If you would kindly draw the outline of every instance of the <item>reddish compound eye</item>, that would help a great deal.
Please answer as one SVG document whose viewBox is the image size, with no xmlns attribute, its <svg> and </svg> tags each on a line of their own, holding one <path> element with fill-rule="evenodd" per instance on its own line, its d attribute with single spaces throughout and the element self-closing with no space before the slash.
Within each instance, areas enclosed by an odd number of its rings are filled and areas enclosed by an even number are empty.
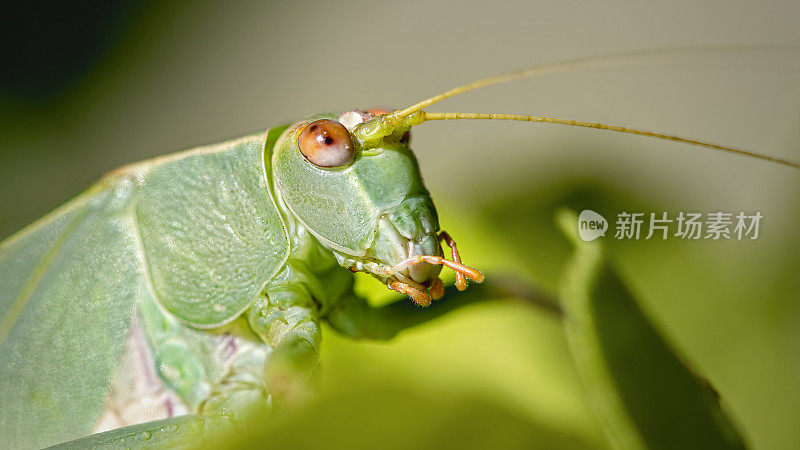
<svg viewBox="0 0 800 450">
<path fill-rule="evenodd" d="M 328 119 L 323 119 L 311 123 L 305 126 L 298 136 L 298 143 L 301 153 L 312 163 L 321 167 L 336 167 L 348 165 L 355 159 L 355 149 L 349 132 L 342 124 Z"/>
</svg>

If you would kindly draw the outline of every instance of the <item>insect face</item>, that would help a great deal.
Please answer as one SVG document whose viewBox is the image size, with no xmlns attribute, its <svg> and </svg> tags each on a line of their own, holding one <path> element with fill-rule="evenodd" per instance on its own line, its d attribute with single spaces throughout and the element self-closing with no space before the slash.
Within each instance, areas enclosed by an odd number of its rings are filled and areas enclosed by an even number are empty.
<svg viewBox="0 0 800 450">
<path fill-rule="evenodd" d="M 337 116 L 318 116 L 294 125 L 276 143 L 273 156 L 273 173 L 278 193 L 293 217 L 324 245 L 332 250 L 342 266 L 353 270 L 369 272 L 397 290 L 402 290 L 420 303 L 425 304 L 441 292 L 441 282 L 438 277 L 441 270 L 442 249 L 437 213 L 432 200 L 421 179 L 417 162 L 402 133 L 386 137 L 379 142 L 366 144 L 352 136 L 350 129 L 374 117 L 373 113 L 362 111 L 349 111 Z"/>
</svg>

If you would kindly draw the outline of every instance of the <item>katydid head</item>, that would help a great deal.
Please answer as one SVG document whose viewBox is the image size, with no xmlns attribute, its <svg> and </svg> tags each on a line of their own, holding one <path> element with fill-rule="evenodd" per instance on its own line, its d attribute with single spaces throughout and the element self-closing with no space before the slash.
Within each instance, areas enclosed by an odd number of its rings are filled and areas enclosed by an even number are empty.
<svg viewBox="0 0 800 450">
<path fill-rule="evenodd" d="M 442 285 L 439 276 L 444 263 L 462 271 L 460 262 L 444 262 L 438 216 L 432 200 L 422 181 L 416 159 L 408 146 L 408 131 L 390 134 L 379 140 L 366 142 L 351 133 L 352 129 L 374 117 L 377 111 L 349 111 L 339 115 L 318 115 L 291 126 L 276 143 L 273 155 L 273 175 L 278 193 L 293 217 L 334 254 L 341 265 L 351 270 L 370 272 L 392 288 L 407 294 L 419 304 L 425 305 L 442 295 Z"/>
<path fill-rule="evenodd" d="M 461 264 L 453 239 L 439 228 L 437 214 L 429 195 L 422 182 L 416 160 L 408 146 L 409 130 L 414 126 L 433 120 L 507 120 L 555 124 L 598 129 L 673 141 L 763 160 L 799 169 L 800 163 L 759 153 L 663 133 L 592 122 L 533 115 L 482 113 L 429 113 L 422 110 L 443 100 L 475 89 L 522 78 L 553 73 L 631 63 L 638 54 L 621 54 L 533 67 L 475 81 L 441 93 L 401 110 L 389 111 L 349 111 L 337 116 L 327 115 L 316 116 L 291 126 L 277 142 L 273 156 L 274 177 L 281 197 L 295 218 L 335 254 L 341 265 L 355 271 L 368 271 L 387 283 L 391 288 L 407 294 L 419 304 L 425 305 L 442 295 L 442 285 L 438 277 L 442 264 L 456 271 L 456 286 L 461 290 L 465 289 L 467 277 L 479 282 L 483 280 L 481 272 Z M 442 257 L 441 239 L 452 249 L 452 261 Z"/>
</svg>

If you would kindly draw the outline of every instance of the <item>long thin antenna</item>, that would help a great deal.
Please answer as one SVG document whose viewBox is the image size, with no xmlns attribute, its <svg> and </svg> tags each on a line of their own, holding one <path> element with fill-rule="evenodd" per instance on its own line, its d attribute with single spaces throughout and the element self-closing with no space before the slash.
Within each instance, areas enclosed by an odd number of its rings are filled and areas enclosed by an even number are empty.
<svg viewBox="0 0 800 450">
<path fill-rule="evenodd" d="M 423 121 L 440 120 L 503 120 L 533 122 L 546 123 L 597 129 L 643 136 L 665 140 L 684 143 L 745 156 L 776 163 L 795 168 L 800 170 L 800 163 L 793 161 L 755 152 L 735 148 L 663 133 L 617 126 L 600 123 L 532 115 L 480 113 L 430 113 L 422 111 Z"/>
<path fill-rule="evenodd" d="M 407 108 L 376 117 L 356 127 L 353 132 L 364 145 L 375 145 L 385 137 L 394 134 L 400 135 L 412 127 L 429 120 L 483 119 L 508 120 L 558 124 L 604 130 L 637 135 L 693 145 L 749 157 L 800 169 L 800 163 L 790 160 L 750 151 L 677 136 L 669 134 L 585 121 L 530 115 L 470 113 L 427 113 L 422 109 L 443 100 L 479 88 L 523 78 L 564 72 L 631 65 L 639 66 L 646 62 L 665 62 L 671 57 L 703 56 L 702 62 L 707 65 L 713 55 L 721 55 L 727 52 L 755 52 L 762 54 L 769 52 L 781 52 L 785 56 L 790 54 L 796 56 L 800 55 L 800 46 L 720 46 L 714 47 L 669 48 L 657 50 L 628 52 L 596 57 L 581 58 L 558 63 L 536 66 L 478 80 L 449 90 L 419 102 Z"/>
<path fill-rule="evenodd" d="M 790 46 L 717 46 L 715 47 L 682 47 L 619 53 L 596 57 L 590 57 L 574 59 L 551 64 L 539 65 L 502 74 L 478 80 L 446 91 L 417 103 L 396 113 L 398 119 L 406 117 L 431 105 L 441 101 L 469 91 L 493 85 L 524 78 L 574 71 L 633 65 L 642 65 L 646 62 L 655 62 L 651 58 L 656 58 L 655 61 L 661 61 L 673 57 L 701 56 L 705 58 L 711 55 L 727 52 L 742 52 L 751 51 L 763 53 L 767 51 L 800 54 L 800 47 Z"/>
</svg>

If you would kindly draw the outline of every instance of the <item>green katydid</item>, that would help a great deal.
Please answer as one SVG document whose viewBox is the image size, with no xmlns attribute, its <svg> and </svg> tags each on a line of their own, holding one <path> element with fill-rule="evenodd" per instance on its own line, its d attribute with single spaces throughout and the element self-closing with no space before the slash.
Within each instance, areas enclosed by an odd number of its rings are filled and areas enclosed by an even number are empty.
<svg viewBox="0 0 800 450">
<path fill-rule="evenodd" d="M 188 414 L 212 418 L 268 401 L 297 402 L 308 392 L 304 384 L 317 365 L 321 321 L 354 338 L 386 339 L 407 322 L 374 307 L 353 293 L 353 271 L 367 272 L 423 307 L 443 296 L 442 266 L 455 270 L 457 289 L 466 289 L 468 279 L 483 282 L 483 273 L 462 263 L 453 239 L 440 228 L 434 204 L 421 179 L 415 157 L 409 147 L 408 134 L 412 127 L 431 120 L 490 119 L 544 122 L 602 129 L 687 143 L 800 168 L 798 163 L 757 153 L 665 134 L 589 122 L 523 115 L 424 112 L 424 107 L 469 90 L 527 76 L 634 61 L 636 56 L 628 54 L 538 67 L 473 82 L 397 111 L 357 110 L 315 116 L 236 140 L 129 165 L 109 173 L 98 184 L 2 243 L 0 250 L 0 402 L 0 433 L 6 446 L 38 447 L 55 444 L 103 430 Z M 194 422 L 179 420 L 166 426 L 193 430 Z M 447 260 L 441 242 L 451 249 Z"/>
</svg>

